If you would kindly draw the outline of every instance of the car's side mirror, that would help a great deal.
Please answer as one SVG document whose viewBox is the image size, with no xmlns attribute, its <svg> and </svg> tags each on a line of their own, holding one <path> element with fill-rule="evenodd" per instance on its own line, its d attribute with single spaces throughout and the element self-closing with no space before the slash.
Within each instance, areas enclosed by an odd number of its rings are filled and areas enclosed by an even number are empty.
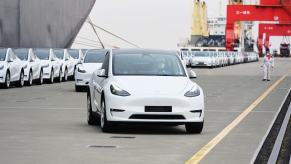
<svg viewBox="0 0 291 164">
<path fill-rule="evenodd" d="M 34 62 L 34 60 L 32 59 L 30 59 L 30 62 Z"/>
<path fill-rule="evenodd" d="M 102 77 L 107 78 L 108 76 L 107 77 L 105 69 L 101 69 L 97 70 L 97 75 L 98 77 Z"/>
<path fill-rule="evenodd" d="M 53 57 L 51 60 L 52 61 L 56 61 Z"/>
<path fill-rule="evenodd" d="M 9 63 L 14 61 L 11 59 L 7 59 L 8 64 Z"/>
<path fill-rule="evenodd" d="M 192 79 L 197 78 L 197 77 L 196 73 L 192 70 L 188 70 L 188 74 L 190 79 Z"/>
</svg>

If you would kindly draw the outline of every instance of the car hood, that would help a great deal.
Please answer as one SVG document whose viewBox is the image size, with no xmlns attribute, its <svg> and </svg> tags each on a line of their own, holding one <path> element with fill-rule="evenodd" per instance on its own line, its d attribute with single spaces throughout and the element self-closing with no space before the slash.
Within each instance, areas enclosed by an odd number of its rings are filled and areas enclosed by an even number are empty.
<svg viewBox="0 0 291 164">
<path fill-rule="evenodd" d="M 115 84 L 121 88 L 127 91 L 131 94 L 135 94 L 154 95 L 166 95 L 170 96 L 171 95 L 184 94 L 185 90 L 190 87 L 189 86 L 192 82 L 186 77 L 154 76 L 115 76 L 114 79 Z"/>
<path fill-rule="evenodd" d="M 211 61 L 211 58 L 205 57 L 194 57 L 193 60 L 195 61 L 202 62 L 206 62 Z"/>
<path fill-rule="evenodd" d="M 40 60 L 41 66 L 44 66 L 49 64 L 49 60 Z"/>
<path fill-rule="evenodd" d="M 85 72 L 92 73 L 96 70 L 101 68 L 102 64 L 103 63 L 84 63 L 82 64 L 83 68 L 87 71 Z"/>
</svg>

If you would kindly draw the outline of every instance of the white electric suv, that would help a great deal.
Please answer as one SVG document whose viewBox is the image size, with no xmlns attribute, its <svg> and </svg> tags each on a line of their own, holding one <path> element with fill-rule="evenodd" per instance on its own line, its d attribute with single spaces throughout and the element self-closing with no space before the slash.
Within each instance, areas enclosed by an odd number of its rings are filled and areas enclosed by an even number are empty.
<svg viewBox="0 0 291 164">
<path fill-rule="evenodd" d="M 40 48 L 36 48 L 38 49 L 34 49 L 34 52 L 41 61 L 41 63 L 43 70 L 43 77 L 46 81 L 47 79 L 50 84 L 54 83 L 54 78 L 57 78 L 57 81 L 60 82 L 62 81 L 62 77 L 61 64 L 60 60 L 54 54 L 52 49 Z"/>
<path fill-rule="evenodd" d="M 89 125 L 100 124 L 101 128 L 103 132 L 109 132 L 114 130 L 118 124 L 125 123 L 133 123 L 137 122 L 148 123 L 172 124 L 176 125 L 185 124 L 187 133 L 199 133 L 203 130 L 204 116 L 204 95 L 202 89 L 196 84 L 190 78 L 178 55 L 175 51 L 150 50 L 142 49 L 113 49 L 106 55 L 101 69 L 94 71 L 91 78 L 87 95 L 87 121 Z"/>
<path fill-rule="evenodd" d="M 86 87 L 87 87 L 93 72 L 98 69 L 100 69 L 104 60 L 106 53 L 109 53 L 109 50 L 103 49 L 100 50 L 96 49 L 90 49 L 92 50 L 88 50 L 86 54 L 83 62 L 78 64 L 77 67 L 75 74 L 75 91 L 79 92 L 80 91 Z"/>
<path fill-rule="evenodd" d="M 72 79 L 74 75 L 75 67 L 75 62 L 73 58 L 69 55 L 66 49 L 53 49 L 53 51 L 56 57 L 60 60 L 62 68 L 61 66 L 61 68 L 63 80 L 66 81 L 68 80 L 68 77 Z"/>
<path fill-rule="evenodd" d="M 24 68 L 24 79 L 27 85 L 31 86 L 33 82 L 33 80 L 37 80 L 37 82 L 39 85 L 43 84 L 43 71 L 41 66 L 41 62 L 39 58 L 35 55 L 32 49 L 20 48 L 18 49 L 14 49 L 15 54 L 17 55 L 19 59 L 20 59 L 25 63 Z"/>
<path fill-rule="evenodd" d="M 11 83 L 16 81 L 16 85 L 19 87 L 23 87 L 24 83 L 24 64 L 15 54 L 11 48 L 0 48 L 0 83 L 1 87 L 8 88 L 9 88 Z"/>
</svg>

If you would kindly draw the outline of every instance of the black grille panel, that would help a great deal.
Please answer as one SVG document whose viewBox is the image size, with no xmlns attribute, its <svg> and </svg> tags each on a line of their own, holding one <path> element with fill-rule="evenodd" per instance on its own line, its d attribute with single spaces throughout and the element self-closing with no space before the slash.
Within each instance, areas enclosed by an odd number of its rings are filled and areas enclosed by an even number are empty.
<svg viewBox="0 0 291 164">
<path fill-rule="evenodd" d="M 143 114 L 134 114 L 130 116 L 129 119 L 150 119 L 157 120 L 159 119 L 164 120 L 162 119 L 167 120 L 184 120 L 185 118 L 184 116 L 180 115 L 159 115 Z"/>
<path fill-rule="evenodd" d="M 172 107 L 170 106 L 145 106 L 145 112 L 172 112 Z"/>
</svg>

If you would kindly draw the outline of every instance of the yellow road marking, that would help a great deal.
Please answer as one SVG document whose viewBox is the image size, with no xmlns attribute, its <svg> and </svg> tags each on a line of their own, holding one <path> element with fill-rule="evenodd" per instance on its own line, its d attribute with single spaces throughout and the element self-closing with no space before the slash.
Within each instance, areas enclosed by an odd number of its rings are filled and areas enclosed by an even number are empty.
<svg viewBox="0 0 291 164">
<path fill-rule="evenodd" d="M 287 77 L 287 74 L 286 74 L 280 78 L 259 97 L 247 108 L 234 120 L 226 127 L 216 136 L 209 142 L 198 151 L 192 158 L 187 161 L 186 160 L 186 164 L 196 164 L 200 162 L 219 142 L 225 137 L 229 134 L 229 132 L 237 126 L 248 114 L 254 110 L 256 106 L 262 102 L 281 82 Z"/>
</svg>

